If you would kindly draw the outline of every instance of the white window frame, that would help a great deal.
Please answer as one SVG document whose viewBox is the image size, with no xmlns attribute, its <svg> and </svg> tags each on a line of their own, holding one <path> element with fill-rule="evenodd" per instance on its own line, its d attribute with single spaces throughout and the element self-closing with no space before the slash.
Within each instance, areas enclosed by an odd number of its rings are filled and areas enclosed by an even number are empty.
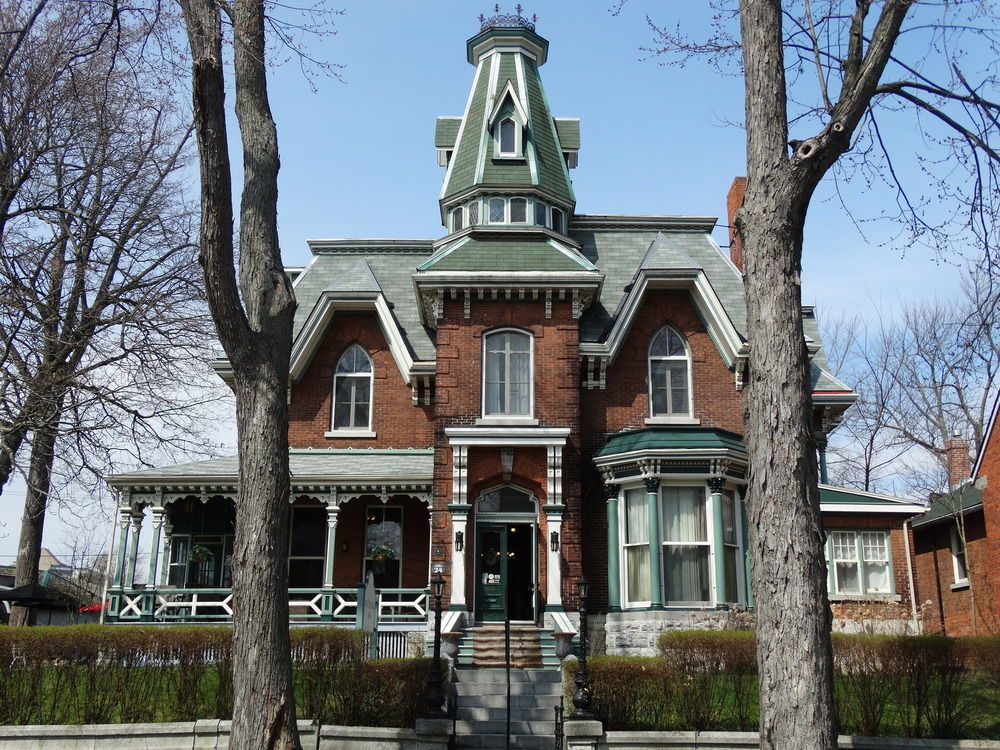
<svg viewBox="0 0 1000 750">
<path fill-rule="evenodd" d="M 644 486 L 622 487 L 622 499 L 619 505 L 619 530 L 621 551 L 620 564 L 620 588 L 624 609 L 647 608 L 651 603 L 651 590 L 646 590 L 646 599 L 629 599 L 629 556 L 627 550 L 631 548 L 639 549 L 645 548 L 647 552 L 646 562 L 647 568 L 651 565 L 649 548 L 650 544 L 647 514 L 646 537 L 644 541 L 628 542 L 628 493 L 638 493 L 640 503 L 646 507 L 648 512 L 648 493 Z M 651 583 L 651 570 L 648 574 Z"/>
<path fill-rule="evenodd" d="M 512 113 L 502 116 L 496 123 L 495 128 L 494 141 L 495 149 L 494 154 L 495 158 L 506 159 L 518 159 L 523 158 L 523 133 L 524 127 Z M 514 136 L 513 150 L 509 151 L 504 151 L 502 147 L 502 132 L 504 123 L 510 122 L 514 128 L 513 136 Z"/>
<path fill-rule="evenodd" d="M 363 346 L 354 341 L 343 353 L 335 366 L 332 387 L 330 422 L 330 430 L 325 433 L 325 437 L 375 437 L 376 435 L 372 428 L 374 413 L 374 363 L 370 355 Z M 355 403 L 352 398 L 352 417 L 350 426 L 336 427 L 337 391 L 337 386 L 339 378 L 351 378 L 357 380 L 362 380 L 366 378 L 365 374 L 348 373 L 342 374 L 338 373 L 342 361 L 355 348 L 364 354 L 369 364 L 369 371 L 367 377 L 369 388 L 368 419 L 367 425 L 353 425 Z"/>
<path fill-rule="evenodd" d="M 481 407 L 482 421 L 492 423 L 537 424 L 534 418 L 534 336 L 532 332 L 517 328 L 507 327 L 490 330 L 482 335 L 481 363 Z M 488 343 L 491 338 L 503 334 L 514 334 L 526 337 L 528 342 L 529 373 L 528 396 L 528 407 L 526 413 L 516 412 L 487 412 L 487 361 Z M 510 361 L 509 352 L 505 362 L 505 388 L 509 393 Z"/>
<path fill-rule="evenodd" d="M 534 215 L 534 223 L 536 226 L 549 227 L 549 206 L 540 200 L 535 200 L 533 209 Z M 541 213 L 541 222 L 538 221 L 539 217 Z"/>
<path fill-rule="evenodd" d="M 732 594 L 726 603 L 735 604 L 746 603 L 744 563 L 745 558 L 743 534 L 743 508 L 738 493 L 732 489 L 723 489 L 722 493 L 723 511 L 723 527 L 721 535 L 723 539 L 723 548 L 720 553 L 725 555 L 732 549 L 735 553 L 736 591 L 727 593 Z M 733 524 L 734 542 L 725 541 L 725 505 L 726 501 L 731 501 L 733 513 Z M 718 591 L 721 582 L 714 582 L 713 596 L 717 602 L 719 600 Z M 709 523 L 710 528 L 714 523 L 714 513 Z M 714 560 L 711 569 L 715 570 Z"/>
<path fill-rule="evenodd" d="M 686 338 L 675 326 L 668 324 L 658 329 L 651 339 L 647 348 L 647 392 L 649 415 L 646 423 L 698 423 L 693 418 L 693 390 L 690 346 Z M 687 402 L 686 412 L 673 411 L 672 397 L 669 378 L 667 384 L 667 412 L 658 414 L 654 409 L 654 384 L 653 361 L 671 363 L 683 362 L 685 367 Z M 684 348 L 684 355 L 653 355 L 651 352 L 654 341 L 662 334 L 669 336 L 671 332 L 678 337 Z M 666 370 L 669 377 L 670 371 Z"/>
<path fill-rule="evenodd" d="M 968 586 L 969 582 L 966 552 L 966 550 L 962 543 L 957 524 L 950 529 L 950 535 L 953 575 L 953 587 L 961 587 Z"/>
<path fill-rule="evenodd" d="M 661 484 L 658 497 L 660 518 L 661 572 L 662 600 L 667 607 L 705 607 L 712 606 L 716 597 L 717 584 L 715 580 L 713 543 L 714 535 L 714 517 L 710 503 L 710 495 L 705 485 L 677 484 Z M 666 566 L 669 547 L 702 547 L 707 549 L 708 599 L 696 600 L 671 599 L 667 583 Z M 667 490 L 696 489 L 700 494 L 700 500 L 704 521 L 704 541 L 667 541 Z"/>
<path fill-rule="evenodd" d="M 498 196 L 492 196 L 485 199 L 486 210 L 485 223 L 492 224 L 508 224 L 508 207 L 506 198 Z M 495 201 L 498 201 L 502 203 L 503 207 L 503 216 L 501 220 L 494 220 L 492 217 L 492 208 L 491 204 Z"/>
<path fill-rule="evenodd" d="M 565 211 L 552 205 L 549 212 L 549 228 L 560 234 L 567 234 L 566 219 Z M 556 216 L 560 217 L 559 218 L 560 227 L 556 229 Z"/>
<path fill-rule="evenodd" d="M 888 598 L 896 595 L 895 588 L 890 531 L 883 529 L 832 529 L 828 532 L 827 557 L 829 572 L 828 590 L 831 598 Z M 866 583 L 866 565 L 886 563 L 887 590 L 883 591 L 867 590 Z M 857 567 L 858 591 L 843 591 L 840 581 L 838 563 L 855 563 Z M 866 559 L 864 552 L 864 535 L 881 535 L 886 556 L 884 560 Z M 850 535 L 853 540 L 854 558 L 845 557 L 839 558 L 836 554 L 836 545 L 837 535 Z"/>
<path fill-rule="evenodd" d="M 451 228 L 452 232 L 457 232 L 462 230 L 465 226 L 465 206 L 458 206 L 451 210 Z"/>
</svg>

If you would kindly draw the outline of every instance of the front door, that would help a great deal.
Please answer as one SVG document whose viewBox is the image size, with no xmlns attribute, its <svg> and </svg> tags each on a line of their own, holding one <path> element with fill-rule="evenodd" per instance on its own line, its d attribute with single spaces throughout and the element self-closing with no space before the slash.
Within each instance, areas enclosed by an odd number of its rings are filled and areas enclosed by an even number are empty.
<svg viewBox="0 0 1000 750">
<path fill-rule="evenodd" d="M 527 523 L 483 523 L 477 525 L 477 572 L 476 607 L 478 619 L 482 621 L 503 621 L 508 612 L 511 620 L 530 621 L 534 619 L 534 526 Z"/>
</svg>

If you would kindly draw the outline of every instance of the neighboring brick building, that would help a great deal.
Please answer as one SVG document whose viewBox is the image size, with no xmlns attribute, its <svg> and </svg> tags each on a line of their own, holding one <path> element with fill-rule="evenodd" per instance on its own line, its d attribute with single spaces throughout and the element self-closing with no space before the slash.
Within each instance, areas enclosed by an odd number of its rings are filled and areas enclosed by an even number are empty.
<svg viewBox="0 0 1000 750">
<path fill-rule="evenodd" d="M 715 217 L 577 215 L 571 179 L 581 145 L 579 120 L 553 117 L 538 76 L 549 46 L 523 18 L 491 19 L 466 47 L 475 75 L 463 116 L 438 118 L 434 144 L 445 172 L 439 211 L 447 233 L 438 240 L 311 240 L 313 261 L 294 278 L 298 308 L 291 368 L 292 545 L 289 569 L 295 619 L 351 621 L 357 580 L 371 570 L 383 592 L 383 620 L 423 625 L 428 577 L 438 565 L 446 578 L 447 630 L 509 616 L 568 633 L 575 627 L 564 605 L 576 603 L 575 581 L 585 574 L 592 583 L 591 609 L 603 616 L 609 650 L 648 651 L 657 629 L 749 605 L 743 494 L 748 471 L 740 400 L 748 352 L 740 248 L 729 258 L 712 239 Z M 113 610 L 120 619 L 226 616 L 232 515 L 227 503 L 237 476 L 233 458 L 112 477 L 122 499 Z M 838 607 L 874 601 L 910 616 L 912 579 L 903 521 L 922 508 L 898 499 L 822 486 L 821 504 L 830 529 L 831 593 Z M 856 395 L 828 372 L 813 309 L 801 310 L 811 363 L 816 434 L 821 445 Z M 180 588 L 163 597 L 135 586 L 136 535 L 131 530 L 148 504 L 154 521 L 148 580 Z M 731 211 L 739 207 L 746 180 L 738 180 L 729 196 Z"/>
<path fill-rule="evenodd" d="M 1000 428 L 997 424 L 1000 399 L 998 395 L 970 477 L 967 442 L 954 439 L 949 445 L 949 468 L 951 491 L 932 497 L 929 513 L 913 523 L 919 601 L 923 603 L 923 624 L 926 632 L 938 632 L 950 635 L 1000 635 Z"/>
</svg>

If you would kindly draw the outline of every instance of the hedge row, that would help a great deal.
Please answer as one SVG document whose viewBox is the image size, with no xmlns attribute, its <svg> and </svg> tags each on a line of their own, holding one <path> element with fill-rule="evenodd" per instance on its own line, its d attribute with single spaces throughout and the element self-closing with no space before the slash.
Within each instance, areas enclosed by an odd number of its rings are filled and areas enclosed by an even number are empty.
<svg viewBox="0 0 1000 750">
<path fill-rule="evenodd" d="M 179 721 L 203 718 L 232 718 L 232 688 L 231 627 L 154 628 L 86 625 L 26 628 L 0 628 L 0 724 L 56 724 Z M 291 630 L 294 687 L 298 715 L 333 724 L 408 727 L 422 711 L 430 663 L 427 659 L 366 661 L 367 641 L 363 632 L 332 627 L 317 627 Z"/>
<path fill-rule="evenodd" d="M 1000 638 L 955 639 L 938 636 L 835 635 L 834 640 L 836 709 L 841 733 L 872 736 L 1000 738 Z M 739 631 L 673 631 L 662 634 L 658 642 L 660 657 L 599 657 L 588 660 L 593 710 L 608 730 L 756 730 L 758 696 L 754 633 Z M 576 664 L 567 664 L 567 702 L 573 694 Z"/>
</svg>

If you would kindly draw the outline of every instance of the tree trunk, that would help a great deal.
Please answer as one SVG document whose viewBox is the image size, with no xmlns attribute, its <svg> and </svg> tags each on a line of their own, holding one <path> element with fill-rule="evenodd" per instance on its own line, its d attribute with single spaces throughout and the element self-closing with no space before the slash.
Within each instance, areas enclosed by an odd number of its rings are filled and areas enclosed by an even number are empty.
<svg viewBox="0 0 1000 750">
<path fill-rule="evenodd" d="M 748 497 L 752 581 L 757 614 L 761 750 L 801 748 L 832 750 L 836 747 L 830 632 L 831 624 L 818 493 L 818 472 L 812 428 L 809 368 L 801 320 L 800 268 L 804 217 L 814 185 L 811 173 L 795 172 L 788 159 L 781 12 L 779 0 L 745 0 L 740 4 L 745 74 L 748 179 L 745 203 L 736 220 L 745 250 L 747 318 L 750 375 L 744 397 L 744 416 L 750 466 Z"/>
<path fill-rule="evenodd" d="M 54 430 L 35 431 L 33 435 L 25 502 L 22 518 L 15 574 L 15 587 L 38 583 L 39 578 L 39 564 L 45 517 L 50 486 L 56 436 Z M 9 625 L 16 626 L 34 625 L 33 609 L 25 607 L 12 607 Z"/>
<path fill-rule="evenodd" d="M 277 234 L 277 177 L 279 165 L 276 131 L 268 105 L 264 59 L 264 8 L 261 0 L 238 0 L 232 8 L 237 113 L 243 144 L 244 184 L 240 213 L 240 285 L 236 283 L 232 229 L 233 220 L 219 8 L 214 0 L 181 0 L 193 58 L 193 93 L 202 182 L 201 248 L 207 296 L 219 336 L 233 369 L 237 417 L 239 467 L 233 569 L 234 627 L 234 710 L 230 747 L 241 750 L 300 747 L 294 707 L 288 629 L 287 559 L 289 504 L 287 421 L 287 387 L 295 302 L 290 282 L 282 267 Z"/>
</svg>

